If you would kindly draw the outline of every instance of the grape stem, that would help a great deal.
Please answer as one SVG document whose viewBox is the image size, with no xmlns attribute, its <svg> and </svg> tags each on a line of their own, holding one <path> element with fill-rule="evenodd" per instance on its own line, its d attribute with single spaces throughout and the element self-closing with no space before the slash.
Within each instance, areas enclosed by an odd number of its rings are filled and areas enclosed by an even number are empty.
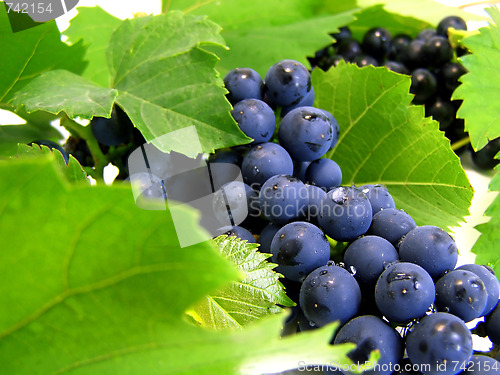
<svg viewBox="0 0 500 375">
<path fill-rule="evenodd" d="M 83 126 L 79 124 L 64 114 L 60 121 L 61 126 L 65 127 L 71 134 L 75 136 L 85 140 L 89 148 L 91 154 L 94 161 L 94 167 L 91 171 L 90 175 L 97 181 L 103 181 L 103 175 L 104 167 L 108 164 L 108 160 L 101 150 L 98 142 L 93 135 L 90 126 Z M 90 172 L 88 168 L 86 172 Z"/>
<path fill-rule="evenodd" d="M 455 151 L 459 149 L 464 146 L 465 146 L 470 142 L 470 138 L 468 136 L 464 138 L 451 144 L 451 148 L 454 152 Z"/>
</svg>

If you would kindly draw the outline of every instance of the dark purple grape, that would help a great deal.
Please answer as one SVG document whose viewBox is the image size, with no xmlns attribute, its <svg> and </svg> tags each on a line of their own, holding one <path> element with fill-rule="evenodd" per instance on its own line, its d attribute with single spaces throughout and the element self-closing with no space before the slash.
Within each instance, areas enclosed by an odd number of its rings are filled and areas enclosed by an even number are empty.
<svg viewBox="0 0 500 375">
<path fill-rule="evenodd" d="M 388 57 L 390 60 L 394 60 L 399 61 L 402 53 L 412 40 L 412 36 L 405 34 L 399 34 L 395 36 L 394 36 L 392 40 L 391 46 L 391 50 Z"/>
<path fill-rule="evenodd" d="M 424 51 L 428 64 L 434 67 L 438 67 L 451 60 L 453 56 L 453 49 L 447 38 L 440 36 L 434 36 L 429 39 L 425 42 Z"/>
<path fill-rule="evenodd" d="M 425 42 L 421 40 L 412 40 L 406 47 L 402 52 L 400 57 L 401 61 L 404 65 L 410 69 L 415 69 L 426 65 L 426 61 L 425 57 L 424 48 Z"/>
<path fill-rule="evenodd" d="M 437 83 L 436 79 L 432 73 L 428 70 L 423 68 L 419 68 L 412 71 L 411 76 L 411 84 L 410 91 L 414 96 L 413 102 L 416 104 L 422 104 L 433 95 L 436 91 L 437 87 Z"/>
<path fill-rule="evenodd" d="M 461 84 L 458 79 L 467 72 L 466 68 L 461 64 L 457 62 L 449 62 L 443 66 L 440 70 L 440 79 L 442 83 L 443 81 L 445 86 L 449 91 L 453 91 Z"/>
<path fill-rule="evenodd" d="M 471 155 L 474 165 L 478 168 L 484 170 L 489 170 L 494 168 L 500 161 L 499 159 L 495 159 L 495 155 L 500 151 L 500 136 L 488 142 L 481 150 L 477 151 L 472 151 Z"/>
<path fill-rule="evenodd" d="M 430 28 L 420 31 L 416 38 L 417 40 L 421 40 L 425 42 L 437 35 L 437 33 L 435 29 Z"/>
<path fill-rule="evenodd" d="M 385 66 L 390 70 L 397 73 L 409 75 L 410 73 L 409 71 L 404 64 L 401 63 L 396 61 L 386 61 L 384 65 Z"/>
<path fill-rule="evenodd" d="M 456 115 L 456 111 L 453 105 L 447 100 L 445 100 L 440 97 L 436 97 L 434 101 L 425 106 L 425 116 L 432 116 L 433 119 L 439 122 L 439 129 L 444 130 L 450 126 L 453 122 Z"/>
<path fill-rule="evenodd" d="M 448 37 L 448 28 L 452 27 L 453 28 L 457 30 L 467 30 L 467 25 L 465 21 L 460 17 L 456 16 L 448 16 L 441 20 L 438 25 L 436 29 L 438 35 L 444 36 Z"/>
<path fill-rule="evenodd" d="M 355 57 L 359 56 L 363 53 L 361 44 L 356 40 L 352 38 L 348 38 L 340 41 L 337 45 L 337 54 L 343 57 L 348 61 L 353 61 Z"/>
<path fill-rule="evenodd" d="M 377 66 L 379 65 L 378 61 L 374 58 L 368 55 L 364 54 L 357 56 L 353 59 L 353 63 L 360 67 L 370 66 Z"/>
<path fill-rule="evenodd" d="M 392 37 L 389 31 L 382 27 L 370 28 L 364 35 L 363 38 L 362 47 L 364 52 L 377 60 L 381 61 L 385 59 L 389 54 L 391 50 L 391 43 Z"/>
</svg>

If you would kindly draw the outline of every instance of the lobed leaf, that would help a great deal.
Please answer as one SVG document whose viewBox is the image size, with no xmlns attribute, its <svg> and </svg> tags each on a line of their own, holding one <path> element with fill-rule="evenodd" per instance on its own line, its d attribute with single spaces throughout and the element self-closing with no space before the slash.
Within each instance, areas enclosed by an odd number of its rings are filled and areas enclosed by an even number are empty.
<svg viewBox="0 0 500 375">
<path fill-rule="evenodd" d="M 201 302 L 194 306 L 195 318 L 198 323 L 204 326 L 216 329 L 239 328 L 267 315 L 281 311 L 277 304 L 290 307 L 295 304 L 286 295 L 283 286 L 279 281 L 279 275 L 272 270 L 276 265 L 265 260 L 271 256 L 257 251 L 258 244 L 248 244 L 234 237 L 220 236 L 214 240 L 222 255 L 233 264 L 242 275 L 242 279 L 203 298 Z"/>
<path fill-rule="evenodd" d="M 468 212 L 473 192 L 459 159 L 450 148 L 450 143 L 438 129 L 438 123 L 430 118 L 424 118 L 424 107 L 410 105 L 412 97 L 409 93 L 410 77 L 391 72 L 383 67 L 371 67 L 359 68 L 355 65 L 343 63 L 327 72 L 316 69 L 311 73 L 316 93 L 315 106 L 331 112 L 340 124 L 340 136 L 338 145 L 327 155 L 338 163 L 342 169 L 343 177 L 342 185 L 384 184 L 388 188 L 398 207 L 408 212 L 418 224 L 431 224 L 445 228 L 461 221 Z"/>
<path fill-rule="evenodd" d="M 500 136 L 500 117 L 498 113 L 499 100 L 497 94 L 500 82 L 497 72 L 498 68 L 496 61 L 500 58 L 500 13 L 497 8 L 490 8 L 486 10 L 491 15 L 490 27 L 479 28 L 479 34 L 470 35 L 461 41 L 472 53 L 459 58 L 469 72 L 460 78 L 462 84 L 454 91 L 452 99 L 462 99 L 463 102 L 457 113 L 458 117 L 465 119 L 465 129 L 469 132 L 471 146 L 477 151 L 481 149 L 491 140 Z"/>
</svg>

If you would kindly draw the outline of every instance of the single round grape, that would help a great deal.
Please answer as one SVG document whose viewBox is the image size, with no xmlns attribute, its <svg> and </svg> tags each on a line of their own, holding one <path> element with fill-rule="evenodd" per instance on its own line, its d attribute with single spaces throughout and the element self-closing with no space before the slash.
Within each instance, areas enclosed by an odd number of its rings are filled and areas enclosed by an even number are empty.
<svg viewBox="0 0 500 375">
<path fill-rule="evenodd" d="M 353 59 L 353 63 L 354 63 L 359 67 L 374 66 L 378 66 L 379 64 L 377 60 L 373 57 L 365 54 L 360 54 L 362 55 L 357 56 Z"/>
<path fill-rule="evenodd" d="M 346 38 L 337 43 L 337 55 L 341 56 L 346 60 L 352 62 L 355 58 L 363 53 L 361 44 L 356 40 L 352 38 Z"/>
<path fill-rule="evenodd" d="M 252 147 L 243 158 L 241 170 L 244 181 L 253 188 L 258 188 L 271 177 L 278 174 L 282 174 L 291 175 L 293 172 L 293 162 L 287 151 L 281 146 L 275 143 L 267 142 Z"/>
<path fill-rule="evenodd" d="M 269 141 L 273 135 L 276 127 L 276 121 L 274 111 L 263 101 L 256 99 L 245 99 L 240 101 L 236 104 L 231 112 L 233 117 L 238 124 L 239 128 L 249 137 L 255 139 L 251 144 L 255 144 Z"/>
<path fill-rule="evenodd" d="M 338 164 L 334 161 L 330 159 L 323 158 L 311 162 L 309 166 L 306 171 L 305 177 L 307 183 L 317 186 L 326 191 L 328 191 L 336 187 L 340 186 L 342 179 L 342 173 L 341 169 Z"/>
<path fill-rule="evenodd" d="M 275 175 L 266 181 L 260 190 L 259 197 L 260 208 L 263 215 L 271 221 L 280 224 L 284 224 L 298 218 L 306 216 L 309 199 L 308 191 L 303 182 L 289 175 Z"/>
<path fill-rule="evenodd" d="M 399 243 L 403 236 L 405 236 L 408 232 L 416 227 L 416 223 L 410 215 L 402 210 L 394 208 L 387 208 L 380 211 L 373 215 L 372 222 L 370 227 L 368 233 L 382 237 L 388 240 L 391 244 L 397 248 L 399 248 Z"/>
<path fill-rule="evenodd" d="M 438 227 L 429 225 L 425 225 L 414 228 L 404 236 L 399 246 L 399 254 L 402 261 L 415 263 L 422 267 L 435 279 L 445 272 L 455 268 L 458 258 L 458 252 L 456 244 L 452 237 L 442 229 Z"/>
<path fill-rule="evenodd" d="M 347 26 L 343 26 L 338 29 L 339 31 L 335 33 L 331 33 L 330 35 L 337 43 L 341 40 L 349 38 L 352 38 L 352 33 L 349 27 Z"/>
<path fill-rule="evenodd" d="M 239 153 L 233 150 L 216 150 L 215 153 L 210 155 L 209 159 L 209 163 L 224 163 L 233 164 L 238 166 L 242 166 L 241 165 L 243 159 L 243 156 Z"/>
<path fill-rule="evenodd" d="M 436 91 L 437 86 L 437 82 L 435 76 L 428 70 L 423 68 L 419 68 L 411 71 L 411 82 L 410 91 L 414 96 L 413 102 L 417 104 L 422 104 L 433 95 Z"/>
<path fill-rule="evenodd" d="M 405 65 L 399 62 L 393 61 L 386 61 L 384 64 L 384 66 L 388 68 L 391 71 L 401 74 L 409 75 L 410 73 L 408 69 Z"/>
<path fill-rule="evenodd" d="M 306 180 L 305 174 L 307 169 L 311 162 L 312 161 L 294 161 L 294 169 L 293 176 L 299 179 L 303 182 L 304 182 L 305 184 Z"/>
<path fill-rule="evenodd" d="M 399 258 L 397 251 L 391 243 L 382 237 L 371 235 L 365 235 L 353 241 L 346 249 L 343 258 L 344 264 L 349 267 L 353 267 L 357 271 L 354 275 L 360 286 L 366 289 L 371 289 L 375 286 L 376 282 L 380 275 L 388 265 L 398 260 Z"/>
<path fill-rule="evenodd" d="M 430 370 L 425 372 L 426 375 L 454 375 L 460 373 L 471 357 L 473 352 L 472 345 L 472 337 L 471 333 L 465 324 L 460 318 L 448 313 L 439 312 L 426 316 L 417 323 L 406 337 L 406 348 L 408 356 L 411 362 L 421 368 L 427 368 L 424 366 L 430 366 Z"/>
<path fill-rule="evenodd" d="M 299 107 L 286 114 L 281 121 L 278 134 L 280 144 L 288 151 L 292 158 L 298 161 L 309 161 L 321 158 L 329 149 L 331 145 L 333 137 L 333 127 L 327 116 L 322 110 L 312 107 Z"/>
<path fill-rule="evenodd" d="M 415 69 L 422 66 L 426 66 L 427 63 L 425 57 L 424 48 L 425 42 L 421 40 L 416 39 L 411 41 L 402 52 L 400 56 L 400 59 L 403 64 L 410 69 Z"/>
<path fill-rule="evenodd" d="M 497 159 L 495 159 L 495 155 L 500 151 L 500 137 L 494 139 L 489 141 L 483 148 L 478 151 L 472 150 L 471 156 L 474 164 L 477 168 L 484 170 L 489 170 L 494 168 L 500 161 Z"/>
<path fill-rule="evenodd" d="M 496 304 L 498 305 L 485 317 L 485 329 L 489 339 L 491 340 L 491 342 L 497 345 L 500 345 L 500 304 Z"/>
<path fill-rule="evenodd" d="M 360 189 L 354 187 L 340 187 L 330 190 L 322 203 L 322 208 L 318 218 L 318 222 L 328 236 L 338 241 L 351 241 L 355 239 L 359 236 L 366 233 L 371 223 L 373 214 L 370 202 L 364 193 Z"/>
<path fill-rule="evenodd" d="M 375 290 L 375 298 L 376 304 L 381 313 L 390 321 L 405 324 L 414 319 L 420 318 L 425 315 L 435 298 L 435 288 L 434 283 L 431 277 L 423 268 L 416 264 L 405 262 L 396 262 L 385 269 L 380 275 L 376 283 Z"/>
<path fill-rule="evenodd" d="M 433 102 L 425 107 L 425 115 L 433 117 L 433 119 L 439 122 L 439 129 L 444 130 L 450 126 L 453 122 L 456 116 L 456 112 L 454 107 L 449 100 L 446 100 L 438 96 Z"/>
<path fill-rule="evenodd" d="M 351 343 L 356 344 L 356 348 L 346 355 L 355 363 L 362 365 L 366 363 L 369 359 L 372 351 L 378 350 L 380 356 L 377 362 L 377 367 L 371 370 L 364 371 L 363 374 L 382 375 L 387 375 L 391 374 L 396 364 L 402 359 L 404 350 L 401 337 L 397 331 L 377 316 L 369 315 L 362 315 L 349 320 L 336 334 L 334 340 L 334 345 L 340 344 Z M 342 370 L 343 374 L 348 375 L 354 374 L 349 371 Z"/>
<path fill-rule="evenodd" d="M 396 34 L 392 39 L 391 45 L 391 49 L 389 55 L 389 59 L 399 61 L 400 57 L 404 50 L 409 44 L 412 40 L 411 36 L 407 34 Z"/>
<path fill-rule="evenodd" d="M 382 27 L 376 27 L 370 29 L 364 34 L 362 43 L 363 51 L 377 60 L 382 60 L 386 58 L 389 54 L 391 50 L 391 45 L 392 37 L 389 31 Z"/>
<path fill-rule="evenodd" d="M 115 146 L 129 142 L 132 138 L 134 126 L 125 112 L 119 106 L 114 106 L 111 117 L 109 118 L 99 117 L 95 117 L 91 120 L 90 125 L 91 130 L 94 136 L 97 140 L 100 143 L 107 146 Z"/>
<path fill-rule="evenodd" d="M 297 221 L 284 225 L 275 235 L 271 243 L 272 262 L 278 265 L 275 270 L 283 275 L 287 278 L 294 281 L 301 281 L 311 272 L 317 268 L 324 265 L 328 262 L 330 255 L 330 245 L 324 233 L 316 226 L 310 223 L 301 221 Z"/>
<path fill-rule="evenodd" d="M 308 184 L 304 184 L 308 190 L 309 200 L 307 216 L 308 220 L 309 220 L 315 223 L 317 222 L 317 218 L 321 210 L 322 203 L 325 198 L 327 194 L 326 191 L 319 187 Z"/>
<path fill-rule="evenodd" d="M 440 36 L 435 36 L 427 40 L 424 47 L 424 51 L 427 60 L 430 65 L 435 67 L 439 67 L 445 63 L 450 61 L 453 56 L 453 49 L 447 38 Z"/>
<path fill-rule="evenodd" d="M 282 227 L 283 226 L 278 224 L 270 222 L 272 223 L 267 224 L 261 232 L 259 237 L 257 241 L 260 245 L 259 247 L 259 251 L 266 253 L 271 253 L 271 243 L 275 235 Z"/>
<path fill-rule="evenodd" d="M 305 279 L 300 290 L 299 299 L 300 306 L 305 316 L 311 324 L 320 327 L 334 321 L 339 321 L 341 325 L 346 322 L 357 314 L 361 301 L 361 292 L 358 284 L 354 277 L 345 269 L 332 264 L 319 267 L 311 272 Z"/>
<path fill-rule="evenodd" d="M 500 375 L 500 362 L 494 358 L 484 355 L 473 355 L 469 361 L 468 361 L 466 369 L 461 374 L 465 375 L 469 374 L 484 375 Z"/>
<path fill-rule="evenodd" d="M 443 18 L 439 23 L 436 29 L 438 35 L 444 36 L 448 37 L 448 28 L 452 27 L 453 28 L 457 30 L 467 30 L 467 25 L 465 21 L 460 17 L 456 16 L 450 16 Z"/>
<path fill-rule="evenodd" d="M 285 107 L 297 104 L 311 91 L 312 86 L 310 73 L 304 65 L 297 61 L 287 59 L 279 62 L 271 66 L 267 72 L 264 79 L 265 83 L 265 93 L 269 101 L 275 106 Z"/>
<path fill-rule="evenodd" d="M 395 208 L 395 204 L 394 200 L 390 194 L 385 186 L 378 184 L 367 184 L 359 187 L 362 191 L 368 198 L 372 207 L 373 213 L 374 215 L 378 212 L 385 209 L 391 208 Z"/>
<path fill-rule="evenodd" d="M 238 225 L 243 222 L 247 217 L 250 211 L 250 206 L 253 200 L 257 199 L 258 195 L 249 185 L 239 181 L 233 181 L 223 185 L 220 189 L 215 192 L 213 196 L 213 206 L 215 217 L 224 225 L 228 223 L 228 219 L 233 221 L 230 223 Z"/>
<path fill-rule="evenodd" d="M 246 229 L 242 227 L 238 226 L 233 226 L 232 229 L 225 233 L 226 234 L 231 237 L 232 236 L 236 237 L 243 241 L 247 240 L 247 243 L 256 243 L 255 237 Z"/>
<path fill-rule="evenodd" d="M 263 99 L 264 84 L 260 75 L 254 70 L 250 68 L 237 68 L 228 72 L 224 78 L 224 82 L 225 88 L 229 91 L 226 97 L 233 105 L 244 99 L 249 99 L 251 98 L 261 100 Z"/>
<path fill-rule="evenodd" d="M 417 40 L 421 40 L 425 42 L 426 42 L 437 35 L 436 29 L 431 28 L 427 28 L 419 32 L 419 33 L 416 38 Z"/>
<path fill-rule="evenodd" d="M 466 322 L 470 321 L 481 316 L 486 306 L 487 299 L 488 295 L 484 284 L 478 275 L 470 271 L 464 270 L 452 270 L 444 275 L 436 281 L 436 298 L 435 303 L 439 311 L 448 312 L 457 316 Z"/>
<path fill-rule="evenodd" d="M 485 286 L 488 296 L 487 303 L 485 308 L 481 315 L 486 315 L 490 313 L 496 306 L 498 302 L 500 290 L 500 284 L 494 272 L 487 267 L 482 265 L 476 264 L 465 264 L 456 268 L 456 270 L 465 270 L 470 271 L 474 273 L 481 278 Z"/>
<path fill-rule="evenodd" d="M 444 82 L 446 89 L 452 92 L 460 85 L 459 78 L 466 73 L 467 73 L 467 69 L 463 65 L 458 62 L 448 62 L 440 69 L 440 73 L 439 75 L 442 82 Z"/>
</svg>

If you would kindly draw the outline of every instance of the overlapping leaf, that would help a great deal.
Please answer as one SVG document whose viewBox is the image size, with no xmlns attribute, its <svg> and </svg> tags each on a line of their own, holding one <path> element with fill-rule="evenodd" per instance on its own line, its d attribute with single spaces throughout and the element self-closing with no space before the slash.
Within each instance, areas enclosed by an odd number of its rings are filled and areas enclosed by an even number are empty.
<svg viewBox="0 0 500 375">
<path fill-rule="evenodd" d="M 285 339 L 280 339 L 282 316 L 278 315 L 236 332 L 211 332 L 192 325 L 182 318 L 185 310 L 207 293 L 237 279 L 238 273 L 209 242 L 181 249 L 177 242 L 172 220 L 168 212 L 140 210 L 134 203 L 130 188 L 126 186 L 96 187 L 67 184 L 50 158 L 40 157 L 0 162 L 0 237 L 3 250 L 0 254 L 0 357 L 2 373 L 9 374 L 152 374 L 258 374 L 296 367 L 299 361 L 314 363 L 345 362 L 347 353 L 354 345 L 329 346 L 333 325 Z M 194 214 L 186 209 L 183 219 L 192 225 L 194 238 L 201 233 Z"/>
<path fill-rule="evenodd" d="M 83 60 L 84 48 L 80 42 L 70 47 L 62 42 L 55 22 L 48 22 L 36 27 L 15 33 L 11 29 L 5 8 L 2 3 L 0 7 L 0 49 L 2 53 L 1 61 L 2 65 L 2 74 L 0 74 L 0 102 L 8 102 L 14 93 L 25 85 L 32 79 L 42 73 L 52 69 L 65 69 L 75 73 L 81 73 L 86 65 Z"/>
<path fill-rule="evenodd" d="M 231 284 L 206 297 L 193 308 L 199 324 L 216 329 L 233 328 L 239 328 L 273 312 L 278 312 L 282 310 L 275 305 L 292 306 L 295 304 L 286 296 L 283 286 L 279 281 L 279 274 L 271 270 L 277 265 L 270 263 L 266 260 L 270 255 L 259 252 L 256 244 L 247 244 L 234 237 L 220 236 L 214 240 L 223 256 L 236 266 L 243 276 L 242 280 Z"/>
<path fill-rule="evenodd" d="M 424 107 L 409 105 L 412 97 L 409 93 L 410 77 L 391 72 L 382 67 L 359 68 L 354 65 L 344 63 L 326 72 L 315 70 L 312 75 L 316 94 L 315 106 L 330 111 L 337 119 L 340 125 L 340 137 L 338 145 L 328 156 L 337 162 L 343 170 L 343 185 L 356 184 L 380 183 L 386 185 L 396 201 L 397 207 L 405 210 L 420 224 L 432 224 L 445 228 L 461 221 L 468 212 L 473 192 L 458 158 L 451 149 L 449 142 L 438 129 L 438 123 L 429 118 L 424 118 Z"/>
<path fill-rule="evenodd" d="M 332 43 L 332 39 L 328 34 L 336 31 L 353 20 L 352 9 L 346 10 L 346 4 L 340 4 L 333 2 L 325 5 L 323 1 L 313 0 L 272 1 L 260 0 L 249 2 L 238 2 L 229 0 L 201 2 L 190 0 L 164 1 L 164 11 L 169 11 L 177 9 L 194 14 L 200 15 L 204 14 L 223 28 L 222 35 L 230 49 L 227 53 L 217 51 L 221 59 L 217 67 L 223 75 L 233 68 L 242 67 L 251 67 L 263 76 L 271 65 L 283 59 L 293 59 L 310 66 L 306 56 L 313 56 L 316 51 Z M 354 5 L 349 2 L 347 8 Z"/>
<path fill-rule="evenodd" d="M 481 28 L 478 33 L 465 38 L 461 42 L 473 53 L 460 59 L 469 72 L 460 78 L 461 84 L 453 94 L 453 99 L 462 99 L 463 103 L 458 111 L 457 116 L 465 119 L 465 128 L 469 132 L 471 144 L 476 151 L 487 145 L 488 140 L 500 137 L 500 116 L 498 112 L 500 101 L 497 94 L 500 86 L 500 78 L 498 74 L 498 66 L 497 62 L 500 57 L 500 12 L 495 8 L 489 8 L 488 12 L 492 18 L 490 26 Z"/>
</svg>

